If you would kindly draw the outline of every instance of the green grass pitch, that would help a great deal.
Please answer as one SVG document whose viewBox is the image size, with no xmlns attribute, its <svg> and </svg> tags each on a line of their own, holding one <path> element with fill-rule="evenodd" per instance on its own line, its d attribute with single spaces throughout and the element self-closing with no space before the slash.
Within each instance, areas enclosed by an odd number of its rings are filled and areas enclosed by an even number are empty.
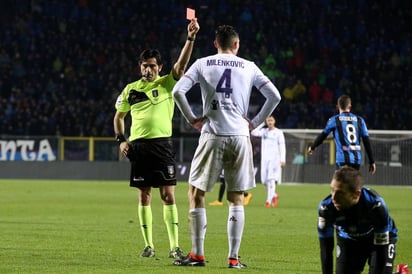
<svg viewBox="0 0 412 274">
<path fill-rule="evenodd" d="M 121 181 L 0 180 L 0 273 L 195 273 L 226 273 L 237 271 L 244 273 L 264 273 L 295 274 L 320 273 L 319 251 L 316 228 L 317 218 L 317 205 L 329 192 L 328 185 L 302 185 L 283 184 L 278 186 L 279 204 L 277 208 L 263 208 L 266 193 L 264 187 L 259 184 L 251 191 L 253 197 L 249 205 L 245 207 L 246 215 L 246 223 L 240 253 L 242 262 L 248 265 L 247 269 L 235 270 L 226 268 L 227 246 L 226 230 L 227 206 L 213 207 L 207 206 L 208 225 L 205 246 L 206 258 L 208 262 L 205 268 L 176 267 L 171 264 L 172 260 L 167 258 L 169 246 L 162 214 L 162 208 L 157 188 L 153 193 L 154 236 L 156 253 L 156 258 L 139 258 L 138 254 L 144 246 L 137 218 L 137 191 L 127 186 L 129 182 Z M 412 187 L 399 187 L 373 186 L 385 199 L 400 231 L 400 238 L 397 248 L 396 264 L 403 263 L 412 264 Z M 179 183 L 176 189 L 176 193 L 180 222 L 180 245 L 187 253 L 191 248 L 188 220 L 187 183 Z M 207 194 L 207 203 L 217 198 L 218 183 L 214 192 Z"/>
</svg>

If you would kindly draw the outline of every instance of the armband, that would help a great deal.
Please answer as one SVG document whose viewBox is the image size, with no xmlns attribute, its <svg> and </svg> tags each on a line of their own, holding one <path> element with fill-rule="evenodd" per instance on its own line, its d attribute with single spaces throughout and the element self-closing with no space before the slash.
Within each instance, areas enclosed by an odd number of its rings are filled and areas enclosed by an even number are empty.
<svg viewBox="0 0 412 274">
<path fill-rule="evenodd" d="M 123 142 L 127 142 L 127 141 L 124 135 L 122 134 L 116 134 L 116 141 L 117 141 L 119 145 Z"/>
<path fill-rule="evenodd" d="M 195 41 L 196 37 L 195 36 L 193 37 L 188 36 L 187 39 L 189 41 Z"/>
</svg>

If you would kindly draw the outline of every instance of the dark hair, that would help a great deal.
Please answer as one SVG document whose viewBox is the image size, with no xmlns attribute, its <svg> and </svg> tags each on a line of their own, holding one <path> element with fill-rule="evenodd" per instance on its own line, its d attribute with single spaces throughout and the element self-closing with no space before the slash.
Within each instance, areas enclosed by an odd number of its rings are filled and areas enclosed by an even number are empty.
<svg viewBox="0 0 412 274">
<path fill-rule="evenodd" d="M 348 190 L 353 193 L 362 188 L 363 182 L 363 180 L 359 171 L 351 167 L 347 166 L 343 166 L 343 167 L 335 171 L 334 176 L 333 174 L 333 179 L 339 182 L 344 185 L 346 185 Z"/>
<path fill-rule="evenodd" d="M 158 65 L 160 65 L 162 64 L 162 60 L 160 52 L 156 49 L 146 49 L 141 53 L 139 57 L 138 62 L 139 65 L 146 60 L 151 58 L 155 58 L 157 62 Z"/>
<path fill-rule="evenodd" d="M 273 118 L 275 122 L 275 126 L 276 124 L 276 119 L 274 115 L 272 114 L 270 115 L 265 119 L 264 124 L 267 128 L 268 126 L 267 121 L 265 121 L 269 118 Z"/>
<path fill-rule="evenodd" d="M 339 108 L 344 110 L 345 109 L 350 105 L 351 105 L 351 98 L 347 95 L 343 95 L 339 97 L 337 103 L 339 107 Z"/>
<path fill-rule="evenodd" d="M 216 29 L 215 34 L 215 38 L 219 46 L 223 49 L 228 49 L 232 47 L 234 39 L 239 38 L 239 35 L 235 29 L 235 28 L 229 25 L 221 25 Z"/>
</svg>

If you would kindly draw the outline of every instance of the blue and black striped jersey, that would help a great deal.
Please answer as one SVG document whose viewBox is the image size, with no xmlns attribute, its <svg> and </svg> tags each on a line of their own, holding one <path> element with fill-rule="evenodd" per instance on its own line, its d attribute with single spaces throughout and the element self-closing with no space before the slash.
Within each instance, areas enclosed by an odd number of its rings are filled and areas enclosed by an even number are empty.
<svg viewBox="0 0 412 274">
<path fill-rule="evenodd" d="M 362 163 L 362 159 L 361 146 L 362 138 L 368 136 L 368 130 L 365 122 L 363 118 L 350 112 L 343 112 L 339 114 L 331 117 L 328 121 L 324 129 L 323 128 L 323 133 L 327 135 L 332 131 L 335 140 L 336 150 L 336 163 L 347 163 L 359 165 Z"/>
<path fill-rule="evenodd" d="M 333 204 L 331 194 L 321 201 L 318 207 L 318 234 L 319 238 L 333 238 L 336 229 L 338 237 L 355 240 L 369 240 L 376 245 L 384 245 L 389 243 L 389 239 L 397 239 L 398 232 L 394 222 L 390 216 L 384 199 L 373 190 L 366 188 L 362 188 L 359 201 L 356 205 L 349 209 L 338 211 Z"/>
</svg>

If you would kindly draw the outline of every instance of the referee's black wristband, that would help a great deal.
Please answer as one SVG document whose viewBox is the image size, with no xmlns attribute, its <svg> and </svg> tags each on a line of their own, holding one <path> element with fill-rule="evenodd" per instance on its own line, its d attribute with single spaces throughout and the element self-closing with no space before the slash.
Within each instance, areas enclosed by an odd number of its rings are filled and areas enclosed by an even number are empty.
<svg viewBox="0 0 412 274">
<path fill-rule="evenodd" d="M 196 37 L 195 36 L 193 37 L 188 36 L 187 39 L 189 41 L 195 41 Z"/>
<path fill-rule="evenodd" d="M 123 142 L 127 142 L 127 141 L 124 135 L 122 134 L 116 134 L 116 141 L 117 141 L 119 145 Z"/>
</svg>

